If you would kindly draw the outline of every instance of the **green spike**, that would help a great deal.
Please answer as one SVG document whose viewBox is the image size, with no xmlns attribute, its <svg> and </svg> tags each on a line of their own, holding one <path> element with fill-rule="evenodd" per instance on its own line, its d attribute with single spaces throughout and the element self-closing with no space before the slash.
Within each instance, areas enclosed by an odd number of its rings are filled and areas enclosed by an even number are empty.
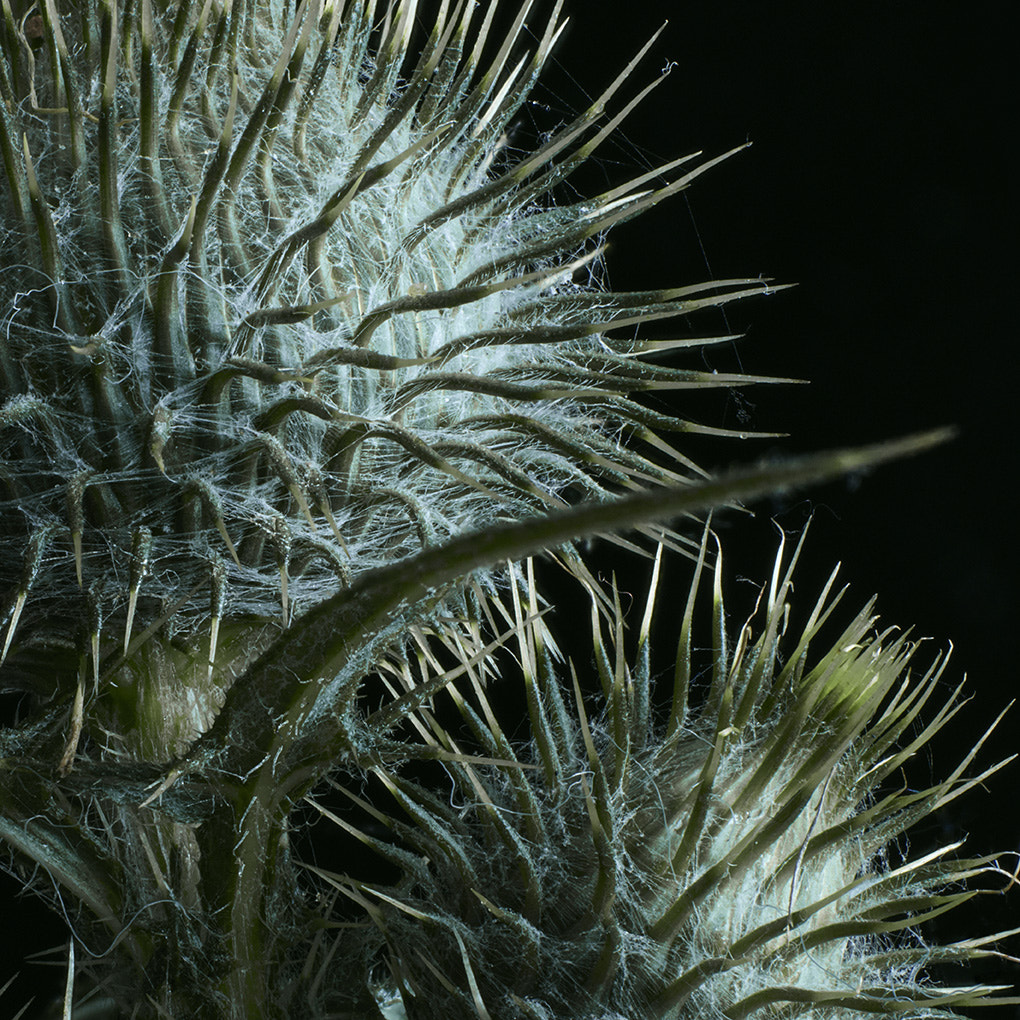
<svg viewBox="0 0 1020 1020">
<path fill-rule="evenodd" d="M 129 600 L 125 627 L 123 647 L 124 655 L 127 656 L 131 633 L 137 602 L 138 591 L 144 578 L 148 574 L 153 540 L 151 530 L 144 527 L 137 530 L 132 537 L 131 564 L 131 571 L 129 587 Z"/>
</svg>

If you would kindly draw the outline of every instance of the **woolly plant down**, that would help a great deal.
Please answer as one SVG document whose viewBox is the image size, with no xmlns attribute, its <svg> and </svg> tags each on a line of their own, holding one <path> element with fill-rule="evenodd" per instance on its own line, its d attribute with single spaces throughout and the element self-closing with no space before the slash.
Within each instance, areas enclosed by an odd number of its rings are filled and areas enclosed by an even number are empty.
<svg viewBox="0 0 1020 1020">
<path fill-rule="evenodd" d="M 943 905 L 930 890 L 991 863 L 921 864 L 877 878 L 869 864 L 881 843 L 967 785 L 959 773 L 925 797 L 867 801 L 854 776 L 888 774 L 869 749 L 892 747 L 935 683 L 898 687 L 905 645 L 871 643 L 879 681 L 862 681 L 866 653 L 832 652 L 834 675 L 772 667 L 787 590 L 773 592 L 761 655 L 719 644 L 710 706 L 688 719 L 678 699 L 665 732 L 650 707 L 648 677 L 597 645 L 609 730 L 594 730 L 553 673 L 537 596 L 504 563 L 591 534 L 643 528 L 924 448 L 934 436 L 707 477 L 677 449 L 673 434 L 727 432 L 648 410 L 637 394 L 778 380 L 685 369 L 683 351 L 719 341 L 684 321 L 673 340 L 641 340 L 639 327 L 777 289 L 763 280 L 713 280 L 662 290 L 616 293 L 601 285 L 600 239 L 613 227 L 677 193 L 722 158 L 682 157 L 593 198 L 557 207 L 548 196 L 651 90 L 629 87 L 639 53 L 590 107 L 528 154 L 513 152 L 506 134 L 562 29 L 560 2 L 520 45 L 533 3 L 522 3 L 505 35 L 494 30 L 495 5 L 443 1 L 413 54 L 418 3 L 122 0 L 0 0 L 0 600 L 0 689 L 19 698 L 17 717 L 0 732 L 0 831 L 14 866 L 73 921 L 67 1002 L 110 1016 L 311 1017 L 697 1016 L 718 1012 L 911 1009 L 922 985 L 902 976 L 923 961 L 865 941 Z M 401 874 L 389 886 L 296 863 L 289 834 L 313 803 Z M 517 647 L 530 700 L 531 750 L 515 749 L 485 706 L 483 679 Z M 460 704 L 478 747 L 462 752 L 429 707 L 442 690 Z M 618 648 L 622 618 L 570 548 L 559 555 L 588 589 Z M 449 792 L 414 776 L 420 760 L 441 760 L 470 806 L 450 813 Z M 327 779 L 352 795 L 363 828 L 308 793 Z M 395 677 L 380 705 L 367 703 L 364 685 L 379 673 Z M 450 673 L 429 658 L 430 641 L 464 658 Z M 945 1006 L 981 1000 L 981 990 L 930 994 Z M 984 952 L 977 942 L 931 953 L 963 958 Z M 807 745 L 829 730 L 838 737 L 819 758 Z M 670 547 L 697 549 L 670 531 Z M 789 805 L 768 819 L 761 804 Z"/>
</svg>

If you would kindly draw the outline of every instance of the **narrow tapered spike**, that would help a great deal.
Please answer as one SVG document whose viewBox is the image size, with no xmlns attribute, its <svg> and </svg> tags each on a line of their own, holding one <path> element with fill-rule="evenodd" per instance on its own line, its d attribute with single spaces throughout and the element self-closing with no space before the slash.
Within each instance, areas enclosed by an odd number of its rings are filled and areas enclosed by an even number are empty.
<svg viewBox="0 0 1020 1020">
<path fill-rule="evenodd" d="M 328 499 L 323 499 L 318 505 L 320 510 L 326 518 L 334 536 L 345 554 L 350 559 L 351 555 L 346 542 L 339 528 L 329 503 Z"/>
<path fill-rule="evenodd" d="M 462 307 L 502 291 L 534 285 L 543 286 L 559 278 L 566 278 L 596 257 L 599 248 L 567 264 L 539 270 L 474 287 L 456 288 L 428 291 L 403 297 L 372 309 L 359 324 L 354 334 L 353 344 L 360 348 L 367 347 L 374 331 L 396 314 Z M 446 345 L 434 353 L 438 361 L 457 352 Z M 307 363 L 306 367 L 316 362 L 314 358 Z M 621 322 L 625 327 L 631 323 Z"/>
<path fill-rule="evenodd" d="M 694 610 L 703 572 L 707 559 L 709 538 L 711 534 L 707 522 L 703 532 L 700 548 L 695 563 L 694 575 L 689 588 L 688 596 L 682 617 L 674 665 L 673 688 L 667 734 L 671 740 L 678 738 L 687 720 L 689 695 L 692 678 L 692 627 Z"/>
<path fill-rule="evenodd" d="M 458 930 L 454 929 L 454 934 L 458 944 L 469 987 L 476 1016 L 480 1020 L 491 1020 L 491 1015 L 486 1007 L 465 944 Z"/>
<path fill-rule="evenodd" d="M 663 549 L 661 542 L 656 550 L 652 576 L 648 586 L 645 608 L 639 631 L 639 648 L 647 646 L 651 627 L 651 623 L 656 603 Z"/>
<path fill-rule="evenodd" d="M 235 563 L 239 566 L 241 565 L 235 546 L 231 539 L 222 516 L 216 517 L 216 526 L 218 531 L 227 547 L 230 554 Z"/>
<path fill-rule="evenodd" d="M 71 771 L 79 743 L 83 725 L 84 683 L 84 678 L 79 675 L 70 718 L 70 729 L 63 753 L 57 767 L 59 776 L 65 776 Z"/>
<path fill-rule="evenodd" d="M 209 646 L 209 658 L 207 666 L 207 683 L 212 680 L 213 674 L 221 620 L 220 616 L 213 616 L 210 621 Z"/>
<path fill-rule="evenodd" d="M 289 491 L 297 503 L 313 531 L 317 530 L 314 518 L 312 514 L 308 503 L 299 485 L 296 482 L 288 486 Z"/>
<path fill-rule="evenodd" d="M 216 659 L 216 655 L 220 625 L 226 602 L 226 567 L 221 557 L 216 556 L 211 560 L 210 607 L 210 630 L 207 681 L 211 681 Z"/>
<path fill-rule="evenodd" d="M 147 807 L 157 800 L 175 784 L 181 776 L 185 773 L 186 769 L 183 766 L 171 768 L 163 780 L 155 786 L 153 792 L 139 803 L 138 807 Z"/>
<path fill-rule="evenodd" d="M 98 695 L 99 689 L 100 663 L 100 644 L 103 610 L 99 585 L 93 582 L 86 594 L 86 609 L 89 644 L 93 669 L 94 693 Z"/>
<path fill-rule="evenodd" d="M 89 469 L 78 474 L 68 483 L 65 502 L 75 561 L 77 582 L 79 589 L 83 589 L 83 566 L 82 535 L 84 528 L 84 493 L 88 482 L 94 473 Z"/>
<path fill-rule="evenodd" d="M 68 941 L 68 958 L 63 1003 L 62 1020 L 71 1020 L 74 997 L 75 978 L 76 970 L 75 960 L 74 937 Z"/>
<path fill-rule="evenodd" d="M 261 434 L 257 440 L 258 446 L 266 452 L 274 470 L 295 500 L 313 530 L 317 529 L 307 500 L 298 480 L 295 469 L 281 443 L 274 437 L 268 434 Z"/>
<path fill-rule="evenodd" d="M 39 572 L 43 556 L 53 529 L 52 526 L 44 526 L 33 532 L 27 547 L 21 576 L 12 605 L 8 603 L 9 608 L 4 614 L 10 613 L 10 619 L 4 644 L 0 657 L 0 667 L 5 662 L 28 595 Z"/>
<path fill-rule="evenodd" d="M 74 306 L 66 284 L 62 282 L 64 274 L 60 256 L 58 237 L 49 206 L 36 176 L 26 133 L 22 135 L 22 154 L 26 180 L 37 233 L 42 268 L 53 283 L 47 290 L 47 296 L 57 323 L 65 333 L 72 334 L 81 333 L 80 325 L 74 312 Z"/>
<path fill-rule="evenodd" d="M 0 655 L 0 667 L 4 664 L 22 611 L 27 597 L 27 592 L 19 592 L 16 598 L 9 624 L 3 649 Z"/>
<path fill-rule="evenodd" d="M 210 484 L 203 479 L 194 476 L 189 479 L 184 488 L 184 499 L 198 498 L 206 512 L 211 516 L 218 531 L 229 551 L 236 565 L 241 566 L 238 555 L 226 527 L 223 514 L 221 501 L 219 496 Z"/>
<path fill-rule="evenodd" d="M 123 646 L 123 655 L 127 655 L 130 642 L 131 633 L 137 602 L 138 588 L 132 588 L 129 592 L 129 600 L 125 628 Z"/>
<path fill-rule="evenodd" d="M 132 554 L 129 593 L 129 602 L 125 627 L 123 648 L 125 657 L 127 655 L 136 608 L 139 589 L 143 580 L 148 573 L 153 540 L 151 530 L 144 526 L 135 532 L 132 542 Z"/>
<path fill-rule="evenodd" d="M 100 640 L 100 633 L 97 629 L 91 636 L 91 645 L 94 680 L 94 692 L 98 695 L 99 683 L 99 671 L 100 649 L 99 638 Z"/>
<path fill-rule="evenodd" d="M 333 513 L 330 501 L 321 470 L 313 465 L 307 465 L 305 475 L 305 486 L 317 510 L 321 512 L 326 519 L 335 538 L 349 560 L 351 555 Z"/>
</svg>

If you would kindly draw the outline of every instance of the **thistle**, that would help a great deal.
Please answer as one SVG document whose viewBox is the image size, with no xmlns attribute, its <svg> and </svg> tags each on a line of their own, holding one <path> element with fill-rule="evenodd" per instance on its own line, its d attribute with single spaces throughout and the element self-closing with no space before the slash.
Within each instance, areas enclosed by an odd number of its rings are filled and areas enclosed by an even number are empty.
<svg viewBox="0 0 1020 1020">
<path fill-rule="evenodd" d="M 448 964 L 443 934 L 427 969 L 446 991 L 448 1014 L 429 1013 L 426 978 L 377 901 L 433 924 L 419 905 L 434 855 L 399 816 L 427 795 L 408 778 L 413 761 L 440 759 L 466 777 L 469 759 L 429 723 L 428 700 L 485 661 L 489 644 L 531 640 L 532 619 L 500 637 L 486 629 L 517 588 L 502 563 L 591 534 L 642 528 L 926 447 L 933 436 L 707 479 L 662 433 L 725 432 L 651 411 L 633 398 L 642 392 L 779 381 L 678 368 L 673 353 L 728 338 L 633 339 L 635 327 L 779 289 L 754 278 L 618 294 L 599 285 L 601 236 L 681 190 L 721 159 L 680 158 L 591 199 L 558 207 L 547 198 L 654 86 L 624 99 L 639 53 L 591 107 L 529 154 L 514 155 L 505 136 L 562 28 L 557 2 L 529 55 L 517 52 L 531 4 L 523 4 L 505 36 L 494 36 L 494 5 L 441 4 L 418 56 L 411 54 L 416 2 L 176 3 L 159 0 L 2 0 L 0 86 L 3 270 L 0 276 L 0 686 L 23 697 L 17 720 L 0 734 L 0 832 L 21 867 L 42 867 L 74 912 L 79 968 L 124 1016 L 378 1016 L 386 997 L 400 994 L 407 1016 L 513 1014 L 526 991 L 503 990 L 468 935 L 476 903 L 452 928 L 465 975 Z M 397 800 L 380 824 L 400 827 L 407 845 L 386 851 L 406 873 L 374 899 L 352 879 L 326 875 L 364 914 L 335 941 L 294 860 L 289 837 L 307 793 L 327 776 L 385 777 Z M 451 648 L 467 634 L 477 646 L 454 677 L 438 670 L 370 712 L 364 686 L 379 668 L 403 672 L 423 627 Z M 615 978 L 619 955 L 609 935 L 593 972 L 606 1001 L 681 1016 L 683 994 Z M 507 832 L 496 776 L 526 792 L 520 760 L 489 723 L 476 734 L 492 772 L 477 789 L 500 832 Z M 793 703 L 818 728 L 844 714 L 848 742 L 859 738 L 875 700 L 819 692 L 809 684 Z M 555 732 L 532 718 L 534 739 L 567 761 L 600 753 L 548 687 Z M 611 882 L 608 778 L 583 794 L 598 849 L 597 886 Z M 657 945 L 648 960 L 678 966 L 683 921 L 651 920 L 659 903 L 632 930 Z M 680 713 L 654 761 L 677 783 L 674 813 L 684 813 L 684 761 L 664 765 L 686 724 Z M 528 838 L 576 823 L 576 797 L 554 823 L 536 786 Z M 694 811 L 717 782 L 739 787 L 748 764 L 729 756 L 724 771 L 696 786 Z M 765 748 L 770 718 L 748 693 L 743 724 Z M 616 930 L 604 888 L 582 942 Z M 651 740 L 652 718 L 645 704 L 627 741 Z M 495 889 L 477 889 L 477 903 L 516 912 Z M 595 592 L 583 561 L 567 546 L 560 557 Z M 418 813 L 414 824 L 432 840 L 446 823 Z M 861 804 L 844 790 L 825 824 Z M 807 837 L 792 816 L 782 853 Z M 569 1009 L 545 994 L 523 1010 Z M 839 759 L 839 787 L 864 758 Z M 870 851 L 838 872 L 850 884 Z M 698 824 L 729 832 L 726 820 L 707 813 Z M 463 907 L 460 898 L 436 907 L 446 920 Z M 690 551 L 689 540 L 667 531 L 666 543 Z M 825 791 L 799 808 L 820 812 Z M 748 948 L 775 951 L 772 934 Z"/>
<path fill-rule="evenodd" d="M 865 1017 L 879 1012 L 929 1018 L 988 1003 L 989 986 L 941 987 L 924 974 L 924 967 L 993 955 L 993 936 L 933 947 L 909 930 L 976 895 L 962 886 L 977 875 L 1002 872 L 994 857 L 959 858 L 959 842 L 892 862 L 887 848 L 902 833 L 997 770 L 967 775 L 984 737 L 944 780 L 920 790 L 888 782 L 961 708 L 962 683 L 947 696 L 939 693 L 948 655 L 911 674 L 919 643 L 877 621 L 873 601 L 841 622 L 835 570 L 818 599 L 795 611 L 789 600 L 804 537 L 788 558 L 781 540 L 770 583 L 762 588 L 753 615 L 733 633 L 725 601 L 721 551 L 706 585 L 707 532 L 685 606 L 656 608 L 661 551 L 630 635 L 618 589 L 586 586 L 591 609 L 590 644 L 571 642 L 594 660 L 594 677 L 562 654 L 542 606 L 530 562 L 485 613 L 503 633 L 496 655 L 476 628 L 416 635 L 415 655 L 383 663 L 385 674 L 405 704 L 446 682 L 453 709 L 419 708 L 417 725 L 424 743 L 452 755 L 441 788 L 378 766 L 370 771 L 392 805 L 383 814 L 347 783 L 331 780 L 332 802 L 376 820 L 379 835 L 358 837 L 401 872 L 401 882 L 385 886 L 306 864 L 341 903 L 356 902 L 372 921 L 408 1017 L 669 1018 L 796 1016 Z M 501 726 L 497 680 L 512 675 L 525 688 L 530 739 L 518 745 Z M 655 613 L 670 612 L 678 644 L 668 680 L 652 683 L 651 624 Z M 703 648 L 695 618 L 704 600 L 713 623 L 709 648 Z M 324 817 L 350 829 L 349 821 L 312 797 L 308 800 Z M 388 706 L 368 720 L 393 718 Z"/>
<path fill-rule="evenodd" d="M 625 71 L 591 107 L 532 155 L 500 159 L 501 140 L 556 38 L 560 7 L 553 12 L 530 59 L 509 62 L 528 9 L 523 7 L 490 66 L 477 66 L 494 10 L 445 5 L 415 66 L 406 50 L 417 5 L 269 4 L 164 5 L 149 3 L 4 8 L 4 108 L 0 129 L 6 171 L 2 348 L 5 517 L 0 584 L 7 593 L 2 656 L 27 688 L 49 697 L 55 672 L 74 671 L 83 641 L 68 641 L 67 618 L 78 616 L 92 663 L 89 685 L 120 715 L 111 732 L 139 734 L 130 752 L 164 760 L 182 751 L 209 723 L 231 678 L 281 625 L 373 569 L 460 533 L 650 483 L 677 484 L 692 476 L 691 464 L 650 429 L 717 431 L 657 416 L 629 398 L 650 389 L 727 386 L 746 380 L 661 365 L 646 357 L 696 340 L 646 344 L 608 340 L 605 333 L 769 290 L 763 280 L 719 281 L 662 291 L 612 295 L 585 279 L 600 250 L 588 241 L 685 187 L 716 160 L 681 159 L 583 204 L 558 209 L 539 199 L 598 147 L 635 100 L 604 125 L 599 116 L 627 80 Z M 156 692 L 109 696 L 116 672 L 175 638 L 194 643 L 189 662 L 164 670 Z M 654 461 L 620 444 L 621 432 L 651 441 Z M 167 718 L 168 697 L 191 702 Z M 649 182 L 679 170 L 671 184 L 649 188 Z"/>
</svg>

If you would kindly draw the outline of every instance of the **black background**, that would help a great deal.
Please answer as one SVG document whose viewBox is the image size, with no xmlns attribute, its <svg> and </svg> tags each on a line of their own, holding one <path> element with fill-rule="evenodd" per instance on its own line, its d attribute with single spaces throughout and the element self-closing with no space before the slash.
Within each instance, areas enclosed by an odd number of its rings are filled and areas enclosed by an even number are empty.
<svg viewBox="0 0 1020 1020">
<path fill-rule="evenodd" d="M 868 475 L 758 506 L 755 519 L 730 514 L 718 521 L 734 576 L 765 580 L 776 542 L 770 518 L 795 531 L 814 514 L 801 578 L 810 595 L 838 559 L 859 603 L 876 592 L 883 618 L 932 637 L 932 650 L 954 642 L 946 686 L 967 672 L 973 701 L 919 764 L 920 772 L 947 773 L 1017 689 L 1016 542 L 1013 526 L 1014 408 L 1013 240 L 1016 210 L 1007 187 L 1007 151 L 1013 152 L 1016 108 L 1005 4 L 663 2 L 577 3 L 543 87 L 528 108 L 516 142 L 565 120 L 608 83 L 667 16 L 671 22 L 624 90 L 628 97 L 672 63 L 668 77 L 563 194 L 592 193 L 688 151 L 703 150 L 710 157 L 749 140 L 754 145 L 642 218 L 612 233 L 609 280 L 618 289 L 677 285 L 712 277 L 767 275 L 799 287 L 690 324 L 706 333 L 746 332 L 740 343 L 695 354 L 689 364 L 810 380 L 810 386 L 768 386 L 697 401 L 679 396 L 652 402 L 717 425 L 791 433 L 787 439 L 699 443 L 686 447 L 706 468 L 789 452 L 868 442 L 949 423 L 960 429 L 952 445 Z M 969 833 L 967 851 L 1020 850 L 1016 789 L 1020 767 L 1014 764 L 938 818 L 938 833 L 920 833 L 917 842 Z M 43 929 L 33 907 L 23 901 L 1 907 L 5 971 L 23 953 L 62 943 L 67 933 L 59 923 Z M 992 926 L 1020 925 L 1020 896 L 988 896 L 938 933 L 941 938 L 962 938 Z M 1020 716 L 1014 711 L 989 741 L 981 760 L 988 764 L 1019 749 Z M 1020 981 L 1017 967 L 997 960 L 981 973 L 987 980 Z M 666 576 L 683 591 L 683 569 Z M 19 1001 L 4 995 L 0 1015 Z"/>
</svg>

